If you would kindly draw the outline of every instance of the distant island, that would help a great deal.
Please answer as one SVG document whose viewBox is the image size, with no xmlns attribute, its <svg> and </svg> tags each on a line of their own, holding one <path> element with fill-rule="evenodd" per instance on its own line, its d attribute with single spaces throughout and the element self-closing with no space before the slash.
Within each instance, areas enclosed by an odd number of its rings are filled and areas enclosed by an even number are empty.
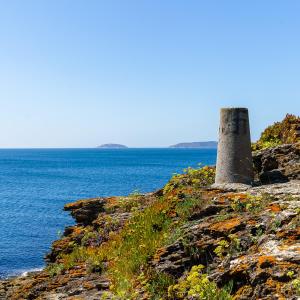
<svg viewBox="0 0 300 300">
<path fill-rule="evenodd" d="M 120 144 L 108 143 L 110 144 L 104 144 L 97 147 L 98 148 L 113 149 L 123 149 L 128 148 L 127 146 Z"/>
<path fill-rule="evenodd" d="M 169 148 L 217 148 L 217 144 L 219 144 L 215 141 L 208 141 L 204 142 L 192 142 L 180 143 L 173 145 L 169 146 Z"/>
</svg>

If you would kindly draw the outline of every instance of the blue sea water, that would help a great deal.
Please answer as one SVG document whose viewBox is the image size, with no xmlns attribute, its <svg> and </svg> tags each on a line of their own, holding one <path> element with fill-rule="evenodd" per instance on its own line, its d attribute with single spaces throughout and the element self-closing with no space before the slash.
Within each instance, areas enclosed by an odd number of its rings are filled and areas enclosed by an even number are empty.
<svg viewBox="0 0 300 300">
<path fill-rule="evenodd" d="M 114 195 L 127 195 L 136 190 L 143 192 L 150 192 L 163 186 L 175 172 L 180 172 L 188 166 L 196 167 L 199 163 L 213 165 L 216 159 L 216 149 L 79 149 L 0 149 L 0 277 L 4 277 L 23 273 L 23 272 L 44 266 L 43 257 L 49 250 L 52 242 L 65 227 L 74 223 L 70 216 L 63 209 L 64 204 L 83 198 Z"/>
</svg>

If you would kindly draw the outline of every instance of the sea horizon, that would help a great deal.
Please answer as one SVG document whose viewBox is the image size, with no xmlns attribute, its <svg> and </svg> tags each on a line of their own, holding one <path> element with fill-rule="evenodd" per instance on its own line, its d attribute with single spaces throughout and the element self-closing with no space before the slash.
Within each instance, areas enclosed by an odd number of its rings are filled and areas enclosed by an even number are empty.
<svg viewBox="0 0 300 300">
<path fill-rule="evenodd" d="M 198 149 L 196 150 L 203 149 L 217 149 L 214 147 L 198 147 L 200 148 L 194 147 L 175 147 L 165 146 L 167 147 L 159 146 L 154 146 L 140 147 L 136 147 L 116 148 L 103 148 L 99 147 L 95 146 L 97 147 L 6 147 L 0 148 L 0 150 L 19 150 L 17 149 L 24 150 L 33 150 L 37 149 L 40 150 L 44 149 L 48 150 L 55 149 L 59 149 L 63 150 L 64 149 L 69 150 L 75 149 L 73 150 L 80 149 L 78 150 L 85 149 L 106 150 L 119 150 L 138 149 Z"/>
<path fill-rule="evenodd" d="M 5 229 L 0 234 L 0 262 L 0 277 L 16 276 L 32 270 L 43 268 L 44 264 L 43 256 L 50 250 L 51 243 L 59 237 L 66 227 L 75 223 L 67 213 L 62 210 L 66 203 L 80 199 L 111 196 L 125 196 L 137 190 L 141 193 L 148 193 L 163 187 L 174 173 L 182 173 L 186 167 L 198 167 L 199 162 L 203 165 L 214 165 L 216 158 L 216 149 L 174 148 L 137 148 L 115 149 L 80 148 L 0 148 L 0 208 L 2 212 L 2 218 L 0 224 Z"/>
</svg>

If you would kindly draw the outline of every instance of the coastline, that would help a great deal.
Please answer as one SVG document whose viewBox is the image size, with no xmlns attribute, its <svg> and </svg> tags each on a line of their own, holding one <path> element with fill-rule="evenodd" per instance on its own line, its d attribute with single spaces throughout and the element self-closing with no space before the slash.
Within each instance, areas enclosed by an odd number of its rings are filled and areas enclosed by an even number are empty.
<svg viewBox="0 0 300 300">
<path fill-rule="evenodd" d="M 123 195 L 129 195 L 138 189 L 142 192 L 149 192 L 164 185 L 174 173 L 179 172 L 186 166 L 196 166 L 200 159 L 205 164 L 214 163 L 215 157 L 214 151 L 192 151 L 160 149 L 118 151 L 112 150 L 100 151 L 96 149 L 72 150 L 68 149 L 62 150 L 58 149 L 24 150 L 0 150 L 1 172 L 0 193 L 1 199 L 0 208 L 2 212 L 2 221 L 6 230 L 0 233 L 0 238 L 2 242 L 1 251 L 2 258 L 0 269 L 1 277 L 14 276 L 18 273 L 43 265 L 43 256 L 50 251 L 51 244 L 64 230 L 66 226 L 74 224 L 72 218 L 62 209 L 65 203 L 96 196 Z"/>
<path fill-rule="evenodd" d="M 147 239 L 156 239 L 168 233 L 168 241 L 161 240 L 161 244 L 145 262 L 150 270 L 178 278 L 178 273 L 183 280 L 187 271 L 194 272 L 199 263 L 204 270 L 200 278 L 209 278 L 211 287 L 217 288 L 214 282 L 228 282 L 233 279 L 232 293 L 239 299 L 250 293 L 255 297 L 261 297 L 267 290 L 273 293 L 285 293 L 285 297 L 292 300 L 296 292 L 294 287 L 300 270 L 297 264 L 297 226 L 300 204 L 300 181 L 291 177 L 299 176 L 298 169 L 291 172 L 290 166 L 293 162 L 293 155 L 290 161 L 284 160 L 282 168 L 291 179 L 287 182 L 270 183 L 253 187 L 247 187 L 236 185 L 216 189 L 211 187 L 213 168 L 189 169 L 186 174 L 174 176 L 164 188 L 153 193 L 139 194 L 123 197 L 96 198 L 76 201 L 65 206 L 65 210 L 69 211 L 77 224 L 66 228 L 63 237 L 53 243 L 51 252 L 47 256 L 48 267 L 42 271 L 0 282 L 0 289 L 13 299 L 23 299 L 17 297 L 29 291 L 33 300 L 38 296 L 44 299 L 60 295 L 61 299 L 69 299 L 70 295 L 76 295 L 82 299 L 98 299 L 105 296 L 109 299 L 125 299 L 117 296 L 123 289 L 120 284 L 124 274 L 116 281 L 110 267 L 109 259 L 116 259 L 115 251 L 119 252 L 126 243 L 131 222 L 139 222 L 150 214 L 156 228 Z M 123 263 L 123 255 L 127 265 L 123 273 L 132 264 L 131 255 L 145 251 L 150 254 L 150 244 L 147 248 L 129 249 L 118 257 Z M 134 289 L 137 299 L 152 299 L 149 295 L 150 290 L 136 277 L 131 279 L 140 282 Z M 290 153 L 297 153 L 300 144 L 279 146 L 270 152 L 281 162 L 282 150 L 288 147 Z M 270 158 L 269 150 L 255 153 L 254 159 L 257 165 Z M 280 268 L 285 281 L 260 281 L 261 271 L 267 272 L 266 279 L 276 277 Z M 112 248 L 94 256 L 92 252 L 86 252 L 107 245 Z M 191 202 L 191 210 L 182 210 L 181 204 L 183 199 Z M 156 216 L 157 212 L 168 222 L 157 225 Z M 176 296 L 177 286 L 168 281 L 169 289 Z M 206 256 L 195 254 L 192 250 L 197 245 Z M 152 283 L 155 277 L 151 272 L 143 281 Z M 103 255 L 108 261 L 104 264 L 97 260 L 98 255 Z M 132 236 L 145 243 L 141 233 Z M 248 285 L 249 280 L 255 282 L 251 289 Z M 117 246 L 121 236 L 124 241 Z M 207 261 L 200 257 L 212 257 Z M 170 239 L 179 229 L 179 234 Z M 206 267 L 211 271 L 206 274 Z M 160 208 L 165 212 L 161 215 Z M 188 246 L 189 251 L 184 250 Z"/>
<path fill-rule="evenodd" d="M 126 299 L 145 299 L 184 300 L 190 295 L 211 295 L 212 299 L 262 299 L 267 300 L 269 295 L 275 295 L 282 299 L 296 300 L 300 293 L 300 243 L 300 148 L 299 119 L 289 114 L 281 123 L 277 123 L 266 129 L 259 141 L 251 147 L 257 151 L 251 153 L 255 175 L 253 185 L 238 184 L 215 184 L 215 167 L 205 166 L 201 168 L 186 168 L 183 174 L 175 174 L 162 189 L 144 194 L 136 191 L 127 196 L 99 197 L 79 200 L 65 205 L 64 210 L 69 212 L 75 221 L 74 225 L 66 227 L 62 236 L 52 243 L 51 251 L 45 256 L 46 268 L 40 271 L 26 273 L 22 276 L 0 281 L 0 299 L 9 299 L 13 300 L 28 299 L 101 299 L 121 300 Z M 278 126 L 286 135 L 274 144 L 273 132 L 278 133 Z M 285 144 L 285 140 L 293 142 Z"/>
</svg>

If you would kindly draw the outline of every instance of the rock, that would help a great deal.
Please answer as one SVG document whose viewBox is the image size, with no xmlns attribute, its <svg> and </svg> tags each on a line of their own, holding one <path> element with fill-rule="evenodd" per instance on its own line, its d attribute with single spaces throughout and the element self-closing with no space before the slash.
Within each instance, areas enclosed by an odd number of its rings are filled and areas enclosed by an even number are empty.
<svg viewBox="0 0 300 300">
<path fill-rule="evenodd" d="M 213 189 L 217 189 L 221 190 L 234 192 L 241 191 L 245 191 L 252 187 L 249 185 L 241 183 L 215 183 L 210 187 Z"/>
<path fill-rule="evenodd" d="M 298 277 L 300 273 L 299 262 L 299 230 L 293 229 L 293 224 L 298 224 L 300 201 L 300 180 L 293 180 L 289 182 L 250 187 L 233 191 L 232 187 L 221 190 L 215 190 L 214 198 L 212 206 L 203 207 L 202 211 L 194 214 L 191 223 L 183 225 L 184 235 L 180 239 L 156 253 L 152 261 L 152 265 L 157 271 L 175 275 L 175 277 L 184 277 L 185 271 L 189 270 L 192 265 L 199 264 L 206 266 L 209 271 L 209 278 L 222 286 L 232 280 L 234 284 L 233 291 L 234 299 L 269 299 L 270 293 L 281 296 L 281 299 L 296 299 L 292 290 L 288 288 L 291 278 L 286 274 L 294 274 Z M 258 211 L 251 212 L 246 209 L 231 217 L 226 204 L 238 200 L 244 201 L 248 197 L 258 197 L 267 197 L 269 202 L 264 204 Z M 216 250 L 223 240 L 227 241 L 223 249 Z M 212 193 L 213 189 L 206 189 Z M 214 216 L 209 212 L 215 212 Z M 223 215 L 225 220 L 220 219 Z"/>
<path fill-rule="evenodd" d="M 92 223 L 98 216 L 100 212 L 104 212 L 104 204 L 106 203 L 104 199 L 102 198 L 94 198 L 92 199 L 84 200 L 80 200 L 73 203 L 68 204 L 64 206 L 64 210 L 69 211 L 71 211 L 71 214 L 75 219 L 78 224 L 88 225 Z"/>
<path fill-rule="evenodd" d="M 181 279 L 186 278 L 186 273 L 195 265 L 203 265 L 209 279 L 222 287 L 233 281 L 232 295 L 234 300 L 277 299 L 297 300 L 296 293 L 292 283 L 300 274 L 300 232 L 299 228 L 300 198 L 300 180 L 293 179 L 287 182 L 262 185 L 253 187 L 235 185 L 193 189 L 187 185 L 178 188 L 178 199 L 174 198 L 176 191 L 170 191 L 172 202 L 179 201 L 184 205 L 188 195 L 201 203 L 182 223 L 178 221 L 178 214 L 173 215 L 174 225 L 177 221 L 176 234 L 165 246 L 158 249 L 145 263 L 151 271 L 172 276 L 176 283 Z M 165 196 L 163 190 L 158 193 L 141 195 L 134 199 L 133 211 L 127 197 L 98 198 L 79 201 L 66 205 L 65 209 L 71 213 L 79 224 L 66 228 L 62 237 L 53 243 L 51 252 L 47 257 L 48 262 L 59 265 L 63 256 L 86 244 L 90 251 L 104 244 L 110 239 L 114 240 L 122 229 L 138 211 L 143 210 L 149 205 Z M 89 265 L 89 260 L 79 260 L 58 274 L 51 275 L 45 270 L 14 278 L 0 281 L 0 299 L 20 300 L 25 299 L 58 299 L 62 300 L 81 299 L 126 299 L 119 298 L 111 292 L 110 287 L 115 283 L 110 281 L 110 273 L 105 273 L 113 261 L 103 261 Z M 150 299 L 144 287 L 136 287 L 134 299 Z M 281 166 L 273 162 L 268 164 L 268 168 Z M 164 208 L 159 201 L 156 209 Z"/>
<path fill-rule="evenodd" d="M 258 178 L 262 184 L 267 184 L 279 182 L 285 182 L 294 179 L 300 179 L 300 142 L 295 144 L 287 144 L 254 152 L 253 155 L 253 159 L 254 165 Z"/>
<path fill-rule="evenodd" d="M 257 187 L 253 187 L 247 191 L 255 194 L 258 193 L 264 193 L 272 195 L 284 195 L 288 196 L 292 198 L 298 196 L 299 196 L 300 186 L 300 180 L 291 180 L 290 182 L 282 183 L 277 183 L 259 186 Z"/>
</svg>

